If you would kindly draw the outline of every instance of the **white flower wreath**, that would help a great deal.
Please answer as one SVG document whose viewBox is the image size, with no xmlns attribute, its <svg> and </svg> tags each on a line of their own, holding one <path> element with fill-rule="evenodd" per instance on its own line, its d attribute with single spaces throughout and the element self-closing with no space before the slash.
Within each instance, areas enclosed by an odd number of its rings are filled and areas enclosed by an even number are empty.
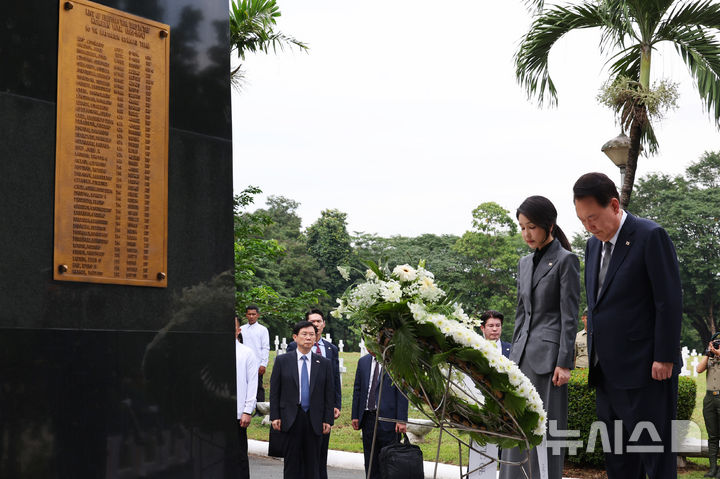
<svg viewBox="0 0 720 479">
<path fill-rule="evenodd" d="M 414 405 L 441 421 L 464 428 L 479 443 L 493 442 L 505 447 L 525 447 L 539 444 L 546 430 L 546 413 L 536 389 L 515 363 L 504 357 L 493 344 L 474 331 L 475 322 L 463 311 L 461 305 L 446 299 L 447 295 L 435 282 L 434 275 L 422 266 L 414 268 L 406 264 L 397 266 L 390 272 L 389 268 L 369 262 L 364 281 L 358 281 L 345 291 L 332 315 L 336 317 L 344 316 L 362 326 L 366 346 L 380 358 L 384 355 L 386 367 L 402 391 Z M 454 385 L 475 382 L 477 394 L 469 394 L 451 385 L 443 407 L 446 418 L 437 417 L 448 381 Z M 455 380 L 446 376 L 450 366 L 461 373 Z M 480 391 L 493 395 L 493 401 L 485 400 Z"/>
</svg>

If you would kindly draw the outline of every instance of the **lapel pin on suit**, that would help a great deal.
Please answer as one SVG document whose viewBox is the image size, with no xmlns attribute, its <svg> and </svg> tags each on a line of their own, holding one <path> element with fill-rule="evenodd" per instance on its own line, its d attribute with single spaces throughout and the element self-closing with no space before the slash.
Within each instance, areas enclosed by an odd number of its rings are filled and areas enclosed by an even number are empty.
<svg viewBox="0 0 720 479">
<path fill-rule="evenodd" d="M 315 362 L 319 364 L 321 362 L 319 360 L 315 360 L 317 361 Z"/>
<path fill-rule="evenodd" d="M 548 266 L 552 266 L 552 262 L 550 262 L 549 261 Z"/>
<path fill-rule="evenodd" d="M 630 246 L 631 243 L 628 241 L 625 242 L 626 246 Z"/>
</svg>

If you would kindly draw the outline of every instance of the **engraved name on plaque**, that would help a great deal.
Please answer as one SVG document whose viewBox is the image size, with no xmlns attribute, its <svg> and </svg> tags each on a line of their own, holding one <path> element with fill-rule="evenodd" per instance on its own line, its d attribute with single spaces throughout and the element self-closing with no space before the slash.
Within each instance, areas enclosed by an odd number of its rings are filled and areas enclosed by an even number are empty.
<svg viewBox="0 0 720 479">
<path fill-rule="evenodd" d="M 169 62 L 169 26 L 84 0 L 60 1 L 59 28 L 54 260 L 54 279 L 59 280 L 167 287 L 167 181 Z"/>
</svg>

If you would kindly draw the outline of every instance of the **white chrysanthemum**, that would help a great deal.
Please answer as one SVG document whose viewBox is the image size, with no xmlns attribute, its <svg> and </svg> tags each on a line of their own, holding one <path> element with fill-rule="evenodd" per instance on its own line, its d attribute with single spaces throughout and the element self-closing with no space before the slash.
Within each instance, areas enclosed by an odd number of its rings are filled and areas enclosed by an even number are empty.
<svg viewBox="0 0 720 479">
<path fill-rule="evenodd" d="M 393 280 L 386 282 L 380 282 L 380 294 L 382 298 L 386 301 L 393 302 L 399 302 L 402 296 L 402 289 L 400 283 L 396 281 Z"/>
<path fill-rule="evenodd" d="M 349 281 L 350 279 L 350 272 L 349 267 L 345 266 L 337 266 L 337 269 L 341 276 L 345 281 Z"/>
<path fill-rule="evenodd" d="M 532 431 L 534 435 L 540 436 L 544 435 L 546 431 L 546 426 L 544 422 L 540 423 L 539 423 L 537 427 Z"/>
<path fill-rule="evenodd" d="M 456 319 L 461 322 L 467 324 L 471 323 L 471 319 L 469 317 L 464 311 L 462 308 L 462 305 L 456 303 L 455 305 L 454 303 L 454 310 L 452 314 L 455 318 Z"/>
<path fill-rule="evenodd" d="M 508 375 L 509 382 L 510 382 L 512 386 L 517 387 L 523 382 L 523 376 L 518 372 L 510 372 Z"/>
<path fill-rule="evenodd" d="M 378 278 L 377 274 L 372 270 L 371 269 L 367 269 L 365 273 L 365 276 L 366 280 L 371 281 L 377 280 Z"/>
<path fill-rule="evenodd" d="M 405 282 L 414 281 L 417 277 L 417 271 L 409 265 L 405 264 L 396 266 L 392 272 L 393 276 L 397 277 L 400 281 Z"/>
<path fill-rule="evenodd" d="M 434 279 L 427 277 L 421 280 L 418 292 L 421 298 L 427 301 L 435 302 L 444 296 L 446 294 L 434 284 Z"/>
<path fill-rule="evenodd" d="M 408 307 L 413 315 L 413 318 L 419 323 L 423 324 L 427 322 L 428 314 L 423 304 L 417 303 L 408 303 Z"/>
</svg>

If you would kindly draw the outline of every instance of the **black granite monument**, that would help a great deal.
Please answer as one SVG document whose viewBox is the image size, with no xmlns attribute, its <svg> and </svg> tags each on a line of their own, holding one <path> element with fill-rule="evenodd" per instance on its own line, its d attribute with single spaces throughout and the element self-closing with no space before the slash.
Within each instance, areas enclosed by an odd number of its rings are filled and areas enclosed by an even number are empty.
<svg viewBox="0 0 720 479">
<path fill-rule="evenodd" d="M 232 157 L 230 107 L 228 0 L 97 0 L 101 4 L 171 25 L 167 288 L 53 281 L 53 221 L 54 209 L 58 0 L 5 1 L 0 19 L 0 317 L 0 478 L 202 478 L 231 477 L 236 457 L 233 321 L 233 280 Z"/>
</svg>

